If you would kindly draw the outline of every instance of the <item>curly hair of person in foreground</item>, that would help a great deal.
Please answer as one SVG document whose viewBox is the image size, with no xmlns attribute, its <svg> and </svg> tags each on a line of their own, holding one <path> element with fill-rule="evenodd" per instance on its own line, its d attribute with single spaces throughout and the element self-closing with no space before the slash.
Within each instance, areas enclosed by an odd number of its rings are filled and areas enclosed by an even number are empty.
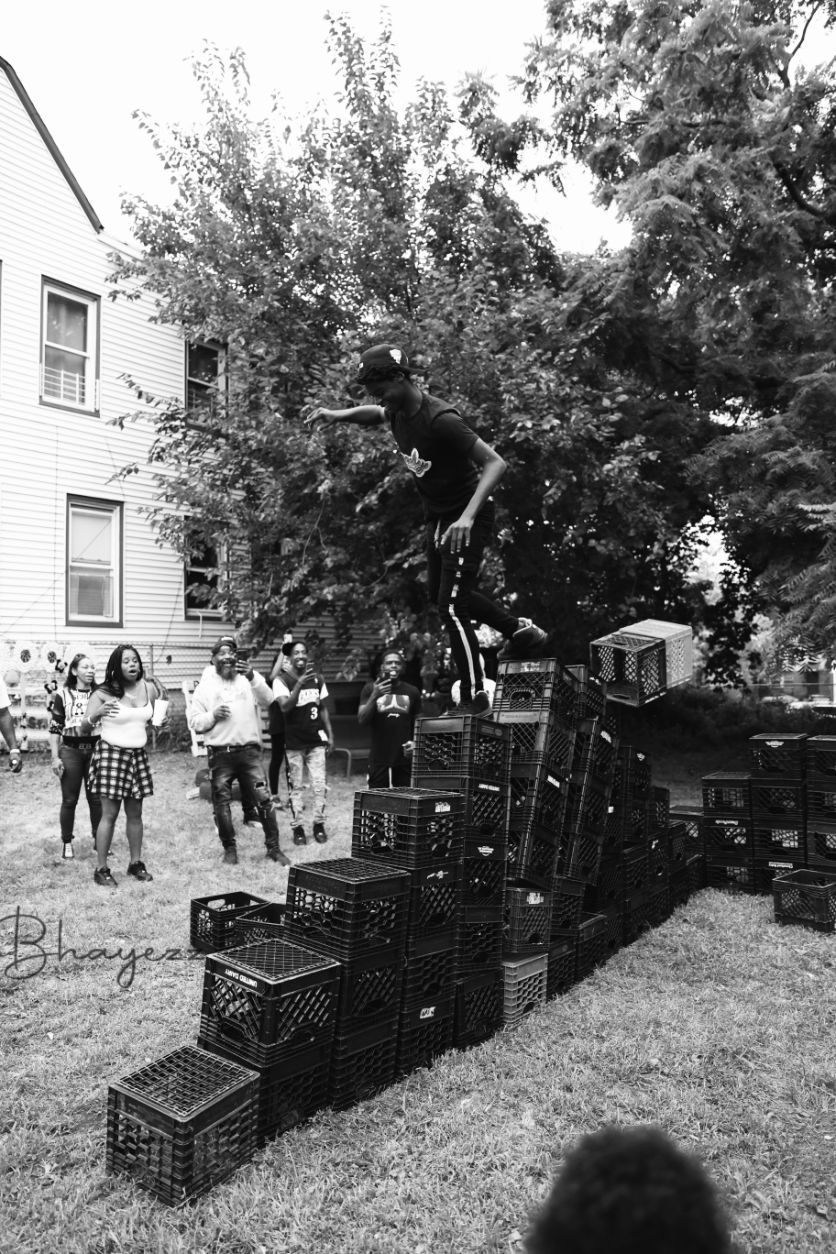
<svg viewBox="0 0 836 1254">
<path fill-rule="evenodd" d="M 649 1126 L 626 1128 L 609 1126 L 582 1138 L 569 1153 L 544 1204 L 535 1216 L 525 1244 L 528 1254 L 734 1254 L 730 1222 L 716 1185 L 697 1158 L 679 1148 L 660 1128 Z"/>
</svg>

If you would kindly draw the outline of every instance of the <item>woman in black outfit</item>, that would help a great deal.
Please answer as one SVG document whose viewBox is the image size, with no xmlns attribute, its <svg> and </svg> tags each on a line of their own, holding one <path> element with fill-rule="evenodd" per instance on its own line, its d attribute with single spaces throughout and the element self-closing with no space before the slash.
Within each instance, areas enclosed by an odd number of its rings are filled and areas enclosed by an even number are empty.
<svg viewBox="0 0 836 1254">
<path fill-rule="evenodd" d="M 86 714 L 89 698 L 97 686 L 95 679 L 95 662 L 84 653 L 77 653 L 70 663 L 65 684 L 54 695 L 51 702 L 51 720 L 49 728 L 53 771 L 60 779 L 62 795 L 60 818 L 62 845 L 62 856 L 65 860 L 74 858 L 73 846 L 75 813 L 83 781 L 87 799 L 94 843 L 102 810 L 100 797 L 90 791 L 87 781 L 87 767 L 100 734 L 91 732 L 86 735 L 81 735 L 81 723 Z"/>
</svg>

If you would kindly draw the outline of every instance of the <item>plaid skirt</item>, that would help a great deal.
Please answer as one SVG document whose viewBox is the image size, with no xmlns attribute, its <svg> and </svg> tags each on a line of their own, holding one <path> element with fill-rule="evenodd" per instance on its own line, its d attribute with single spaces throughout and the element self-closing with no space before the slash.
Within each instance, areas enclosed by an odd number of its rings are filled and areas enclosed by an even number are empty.
<svg viewBox="0 0 836 1254">
<path fill-rule="evenodd" d="M 153 794 L 153 783 L 146 748 L 123 748 L 111 745 L 103 740 L 99 740 L 94 748 L 87 772 L 88 786 L 91 792 L 115 800 L 122 800 L 126 798 L 140 799 Z"/>
</svg>

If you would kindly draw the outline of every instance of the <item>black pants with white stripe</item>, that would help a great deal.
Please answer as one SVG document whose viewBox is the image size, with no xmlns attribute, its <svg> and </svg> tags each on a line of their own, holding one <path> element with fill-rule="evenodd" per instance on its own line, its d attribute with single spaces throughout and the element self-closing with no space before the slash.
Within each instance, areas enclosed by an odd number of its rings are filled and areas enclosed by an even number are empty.
<svg viewBox="0 0 836 1254">
<path fill-rule="evenodd" d="M 486 624 L 510 638 L 518 627 L 518 618 L 480 592 L 476 585 L 485 547 L 492 535 L 492 512 L 481 511 L 473 527 L 467 548 L 459 554 L 452 553 L 447 545 L 440 550 L 439 541 L 449 525 L 459 519 L 460 513 L 428 520 L 425 533 L 430 598 L 435 602 L 450 638 L 451 650 L 461 683 L 461 703 L 469 701 L 474 693 L 482 689 L 484 676 L 479 660 L 479 647 L 472 621 Z"/>
</svg>

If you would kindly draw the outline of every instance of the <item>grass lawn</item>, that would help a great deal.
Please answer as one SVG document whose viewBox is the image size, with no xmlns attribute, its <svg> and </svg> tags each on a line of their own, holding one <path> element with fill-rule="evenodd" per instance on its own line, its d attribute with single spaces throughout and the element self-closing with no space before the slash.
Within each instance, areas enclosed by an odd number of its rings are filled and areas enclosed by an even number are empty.
<svg viewBox="0 0 836 1254">
<path fill-rule="evenodd" d="M 605 1122 L 658 1123 L 704 1160 L 729 1200 L 742 1250 L 760 1254 L 832 1249 L 836 1246 L 836 937 L 773 924 L 771 900 L 703 892 L 585 981 L 478 1048 L 451 1053 L 351 1111 L 322 1113 L 265 1147 L 250 1164 L 193 1205 L 173 1211 L 104 1166 L 107 1084 L 198 1036 L 203 962 L 188 955 L 190 899 L 240 887 L 276 901 L 284 898 L 288 873 L 265 859 L 261 832 L 241 832 L 238 867 L 222 866 L 208 802 L 186 799 L 196 765 L 188 754 L 160 753 L 152 761 L 157 795 L 146 802 L 145 860 L 155 879 L 146 885 L 126 881 L 127 849 L 120 819 L 111 864 L 120 886 L 115 893 L 94 886 L 91 842 L 80 802 L 75 862 L 61 862 L 58 829 L 59 788 L 46 758 L 28 755 L 22 776 L 0 776 L 3 873 L 0 918 L 0 1039 L 4 1070 L 0 1115 L 0 1250 L 26 1254 L 102 1254 L 179 1251 L 231 1254 L 513 1253 L 563 1154 L 579 1135 Z M 745 753 L 664 751 L 652 756 L 655 783 L 671 786 L 674 801 L 698 801 L 702 773 L 745 766 Z M 348 855 L 353 794 L 364 780 L 331 778 L 329 844 L 292 851 L 293 860 Z M 279 816 L 283 847 L 289 846 L 289 822 Z"/>
</svg>

